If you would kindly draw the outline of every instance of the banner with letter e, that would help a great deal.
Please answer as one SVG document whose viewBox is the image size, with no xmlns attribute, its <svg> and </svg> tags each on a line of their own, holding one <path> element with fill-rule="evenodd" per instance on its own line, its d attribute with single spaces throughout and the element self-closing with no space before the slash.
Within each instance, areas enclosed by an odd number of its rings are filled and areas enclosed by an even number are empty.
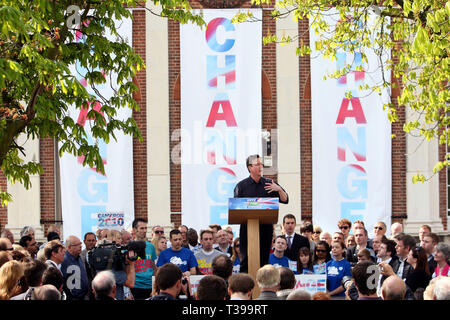
<svg viewBox="0 0 450 320">
<path fill-rule="evenodd" d="M 390 88 L 383 89 L 380 95 L 362 87 L 382 83 L 383 75 L 381 71 L 383 67 L 373 48 L 359 47 L 354 54 L 338 50 L 337 60 L 325 57 L 318 51 L 312 49 L 311 58 L 312 141 L 313 187 L 313 223 L 330 232 L 338 231 L 337 222 L 344 217 L 351 221 L 363 220 L 370 236 L 376 222 L 382 221 L 390 226 L 391 214 L 391 127 L 386 113 L 383 108 L 383 104 L 388 102 Z M 329 9 L 322 17 L 330 25 L 330 34 L 339 22 L 340 16 L 334 7 Z M 350 71 L 338 79 L 324 77 L 344 68 L 347 64 L 351 66 Z M 365 28 L 378 29 L 377 16 L 371 13 Z M 311 49 L 315 48 L 314 43 L 321 38 L 310 28 Z M 390 71 L 384 73 L 385 80 L 390 82 Z M 362 58 L 361 51 L 367 55 L 367 62 Z M 386 55 L 381 57 L 384 62 L 390 57 Z M 354 22 L 356 26 L 363 27 L 359 22 Z M 351 98 L 345 95 L 351 91 Z"/>
<path fill-rule="evenodd" d="M 183 223 L 197 230 L 205 228 L 210 224 L 227 225 L 228 217 L 228 199 L 233 196 L 233 191 L 237 182 L 249 175 L 245 162 L 247 157 L 252 154 L 261 153 L 262 98 L 261 93 L 262 15 L 261 9 L 249 9 L 259 22 L 232 24 L 231 19 L 240 11 L 237 9 L 209 10 L 202 10 L 206 26 L 201 29 L 198 25 L 188 24 L 180 25 L 181 98 L 181 149 L 182 219 Z"/>
</svg>

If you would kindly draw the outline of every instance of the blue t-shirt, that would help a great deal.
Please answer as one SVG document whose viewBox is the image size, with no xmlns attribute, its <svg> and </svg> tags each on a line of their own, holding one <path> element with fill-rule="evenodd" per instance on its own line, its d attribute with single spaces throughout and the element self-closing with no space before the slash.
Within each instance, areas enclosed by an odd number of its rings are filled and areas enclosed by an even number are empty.
<svg viewBox="0 0 450 320">
<path fill-rule="evenodd" d="M 145 250 L 146 258 L 144 259 L 139 258 L 134 262 L 135 268 L 135 283 L 133 287 L 143 289 L 152 289 L 152 282 L 153 270 L 152 266 L 157 258 L 156 252 L 154 247 L 152 243 L 146 241 L 146 246 Z"/>
<path fill-rule="evenodd" d="M 328 261 L 326 265 L 327 279 L 327 287 L 328 291 L 332 291 L 336 289 L 341 286 L 341 282 L 344 276 L 352 276 L 351 271 L 351 264 L 345 258 L 339 261 L 333 260 Z M 344 291 L 335 296 L 345 296 L 345 291 Z"/>
<path fill-rule="evenodd" d="M 313 265 L 313 270 L 314 274 L 326 274 L 326 264 L 325 262 L 323 263 Z"/>
<path fill-rule="evenodd" d="M 297 265 L 296 261 L 293 261 L 284 256 L 281 258 L 276 257 L 273 253 L 269 255 L 269 264 L 273 265 L 276 268 L 282 267 L 286 267 L 292 270 L 294 273 L 297 272 Z"/>
<path fill-rule="evenodd" d="M 157 262 L 157 266 L 159 267 L 167 263 L 172 263 L 176 265 L 180 268 L 183 273 L 190 270 L 192 267 L 196 267 L 198 265 L 197 260 L 191 250 L 183 247 L 178 251 L 174 251 L 172 248 L 168 248 L 160 252 L 160 254 Z"/>
<path fill-rule="evenodd" d="M 233 264 L 233 273 L 240 273 L 240 260 L 238 256 L 237 255 Z"/>
</svg>

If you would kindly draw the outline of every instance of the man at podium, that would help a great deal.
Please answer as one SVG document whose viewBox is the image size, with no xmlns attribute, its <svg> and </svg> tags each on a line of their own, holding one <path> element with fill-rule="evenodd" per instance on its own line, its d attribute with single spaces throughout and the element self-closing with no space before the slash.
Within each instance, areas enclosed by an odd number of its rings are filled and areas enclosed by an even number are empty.
<svg viewBox="0 0 450 320">
<path fill-rule="evenodd" d="M 288 195 L 283 188 L 271 179 L 263 177 L 263 165 L 259 155 L 252 155 L 247 158 L 246 163 L 250 176 L 237 184 L 234 190 L 234 197 L 237 198 L 262 197 L 278 197 L 280 203 L 288 204 Z M 272 241 L 273 233 L 273 224 L 260 224 L 259 228 L 260 232 L 260 267 L 268 263 Z M 247 236 L 247 224 L 241 224 L 240 229 L 240 246 L 243 257 L 241 263 L 240 272 L 248 273 Z"/>
</svg>

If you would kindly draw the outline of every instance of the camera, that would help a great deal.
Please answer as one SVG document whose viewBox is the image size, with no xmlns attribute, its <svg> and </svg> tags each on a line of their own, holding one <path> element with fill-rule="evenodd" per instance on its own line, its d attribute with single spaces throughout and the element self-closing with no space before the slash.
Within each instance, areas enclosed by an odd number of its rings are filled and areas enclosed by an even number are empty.
<svg viewBox="0 0 450 320">
<path fill-rule="evenodd" d="M 145 259 L 145 249 L 146 245 L 145 241 L 132 241 L 125 245 L 121 245 L 114 242 L 111 242 L 100 244 L 88 252 L 89 260 L 89 264 L 94 273 L 105 270 L 121 271 L 125 269 L 125 264 L 126 260 L 133 261 L 137 260 L 138 258 Z M 129 251 L 133 251 L 135 255 L 130 256 Z"/>
<path fill-rule="evenodd" d="M 353 278 L 349 276 L 344 276 L 341 282 L 342 286 L 346 289 L 344 290 L 348 290 L 348 289 L 351 285 L 353 281 Z"/>
</svg>

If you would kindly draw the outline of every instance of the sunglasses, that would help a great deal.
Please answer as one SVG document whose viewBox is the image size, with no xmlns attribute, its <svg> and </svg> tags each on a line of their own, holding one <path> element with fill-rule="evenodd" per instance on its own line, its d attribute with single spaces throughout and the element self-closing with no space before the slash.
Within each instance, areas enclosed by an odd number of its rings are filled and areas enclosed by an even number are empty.
<svg viewBox="0 0 450 320">
<path fill-rule="evenodd" d="M 163 231 L 155 231 L 155 234 L 162 234 L 165 232 Z"/>
<path fill-rule="evenodd" d="M 325 253 L 326 251 L 327 250 L 317 249 L 316 248 L 316 252 L 318 252 Z"/>
<path fill-rule="evenodd" d="M 235 247 L 238 248 L 241 246 L 239 244 L 235 244 Z"/>
<path fill-rule="evenodd" d="M 318 231 L 314 231 L 313 234 L 320 234 L 322 232 Z"/>
<path fill-rule="evenodd" d="M 339 229 L 349 229 L 349 226 L 345 225 L 347 226 L 340 226 Z"/>
<path fill-rule="evenodd" d="M 381 227 L 375 226 L 374 229 L 384 230 L 383 229 L 383 227 Z"/>
</svg>

